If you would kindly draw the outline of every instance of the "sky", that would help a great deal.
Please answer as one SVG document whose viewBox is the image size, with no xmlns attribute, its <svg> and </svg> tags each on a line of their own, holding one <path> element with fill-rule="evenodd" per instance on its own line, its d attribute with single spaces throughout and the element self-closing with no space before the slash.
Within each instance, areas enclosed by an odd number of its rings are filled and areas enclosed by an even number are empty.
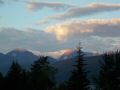
<svg viewBox="0 0 120 90">
<path fill-rule="evenodd" d="M 48 53 L 52 53 L 57 54 L 60 52 L 64 51 L 66 49 L 75 49 L 76 46 L 80 41 L 84 51 L 91 52 L 104 52 L 112 50 L 115 50 L 120 48 L 120 0 L 0 0 L 0 52 L 4 52 L 5 53 L 16 48 L 23 48 L 28 49 L 34 52 Z"/>
</svg>

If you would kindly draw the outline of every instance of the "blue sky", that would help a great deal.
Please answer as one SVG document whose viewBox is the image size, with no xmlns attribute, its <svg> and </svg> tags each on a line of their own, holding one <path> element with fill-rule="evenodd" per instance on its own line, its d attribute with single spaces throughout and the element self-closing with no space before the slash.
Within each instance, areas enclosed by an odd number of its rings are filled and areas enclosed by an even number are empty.
<svg viewBox="0 0 120 90">
<path fill-rule="evenodd" d="M 0 44 L 1 42 L 0 48 L 1 52 L 7 52 L 10 50 L 17 48 L 24 48 L 29 49 L 34 51 L 47 52 L 52 52 L 57 51 L 68 48 L 74 48 L 77 43 L 77 42 L 81 41 L 83 45 L 83 49 L 86 51 L 91 51 L 100 52 L 112 50 L 119 49 L 120 43 L 119 44 L 120 38 L 119 36 L 120 32 L 120 1 L 118 0 L 0 0 L 0 38 Z M 116 30 L 111 30 L 114 29 Z M 34 33 L 33 35 L 31 34 Z"/>
<path fill-rule="evenodd" d="M 5 4 L 0 6 L 0 12 L 1 10 L 0 18 L 1 16 L 0 25 L 2 26 L 9 27 L 13 27 L 21 29 L 26 28 L 31 27 L 39 29 L 44 29 L 45 25 L 41 26 L 36 25 L 36 23 L 37 21 L 42 19 L 50 15 L 52 15 L 58 13 L 57 11 L 53 11 L 48 9 L 40 10 L 36 12 L 30 12 L 27 8 L 27 3 L 24 1 L 21 0 L 17 2 L 12 2 L 12 1 L 8 3 L 8 2 Z M 119 4 L 120 2 L 119 0 L 58 0 L 60 1 L 56 0 L 40 0 L 42 2 L 60 2 L 68 4 L 74 4 L 72 5 L 82 6 L 87 5 L 93 3 L 108 3 Z M 112 12 L 112 13 L 112 14 L 111 13 L 111 12 L 107 13 L 109 12 L 105 12 L 105 13 L 93 15 L 94 16 L 90 16 L 79 18 L 81 19 L 98 18 L 102 18 L 106 19 L 113 18 L 119 18 L 120 12 Z M 27 1 L 31 2 L 29 1 L 39 2 L 39 0 L 28 0 Z M 108 14 L 111 14 L 112 15 L 110 15 Z"/>
</svg>

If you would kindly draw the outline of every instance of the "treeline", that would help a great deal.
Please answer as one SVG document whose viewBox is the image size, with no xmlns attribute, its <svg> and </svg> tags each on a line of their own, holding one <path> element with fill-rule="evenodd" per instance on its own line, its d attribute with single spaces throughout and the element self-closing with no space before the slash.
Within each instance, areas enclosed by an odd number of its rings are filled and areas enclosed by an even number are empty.
<svg viewBox="0 0 120 90">
<path fill-rule="evenodd" d="M 28 70 L 23 69 L 18 63 L 14 61 L 11 66 L 7 74 L 4 77 L 1 72 L 0 75 L 0 90 L 120 90 L 120 51 L 112 52 L 107 53 L 103 54 L 102 58 L 104 58 L 98 63 L 100 63 L 100 67 L 99 74 L 96 76 L 90 78 L 92 79 L 88 79 L 88 73 L 91 71 L 87 71 L 86 68 L 87 63 L 86 65 L 84 58 L 83 57 L 84 54 L 81 50 L 80 44 L 77 48 L 77 52 L 78 54 L 76 62 L 75 60 L 76 64 L 72 66 L 74 67 L 74 68 L 70 77 L 69 76 L 69 80 L 60 85 L 57 84 L 55 78 L 56 72 L 57 74 L 57 69 L 52 66 L 48 61 L 48 57 L 46 56 L 42 56 L 36 61 L 32 64 L 30 69 Z M 93 79 L 92 80 L 92 81 L 89 80 Z M 92 86 L 91 84 L 92 82 Z"/>
<path fill-rule="evenodd" d="M 47 60 L 48 57 L 41 56 L 39 59 L 40 60 L 35 61 L 31 66 L 31 67 L 29 71 L 22 69 L 22 68 L 17 62 L 13 62 L 7 74 L 3 77 L 1 73 L 0 76 L 0 90 L 53 90 L 53 89 L 55 85 L 55 77 L 56 69 L 50 65 L 50 64 Z"/>
</svg>

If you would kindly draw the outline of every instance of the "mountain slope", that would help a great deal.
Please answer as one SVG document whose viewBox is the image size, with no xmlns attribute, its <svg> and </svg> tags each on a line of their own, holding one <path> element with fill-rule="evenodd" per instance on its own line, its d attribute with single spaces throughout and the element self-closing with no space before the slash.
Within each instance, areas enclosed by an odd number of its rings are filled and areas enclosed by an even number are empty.
<svg viewBox="0 0 120 90">
<path fill-rule="evenodd" d="M 31 67 L 30 66 L 35 60 L 39 59 L 39 56 L 35 55 L 31 52 L 27 50 L 23 49 L 16 49 L 11 51 L 6 54 L 4 54 L 0 53 L 0 72 L 6 73 L 8 70 L 10 66 L 13 61 L 14 60 L 18 61 L 22 67 L 27 68 L 27 69 Z M 53 66 L 58 69 L 58 71 L 56 77 L 58 83 L 61 83 L 67 80 L 68 80 L 68 79 L 71 74 L 72 69 L 73 71 L 73 65 L 75 65 L 76 57 L 76 55 L 77 57 L 76 52 L 72 52 L 68 53 L 64 53 L 59 59 L 60 59 L 62 60 L 57 60 L 49 56 L 48 57 L 48 61 L 50 61 Z M 90 53 L 87 53 L 85 57 L 84 56 L 85 62 L 88 65 L 86 66 L 88 71 L 90 71 L 89 76 L 94 75 L 92 74 L 97 74 L 99 69 L 99 60 L 101 60 L 101 55 L 96 55 L 96 56 Z M 64 58 L 64 56 L 66 57 L 68 58 Z"/>
<path fill-rule="evenodd" d="M 9 56 L 4 54 L 0 53 L 0 72 L 6 73 L 4 72 L 8 71 L 8 69 L 10 66 L 12 61 L 12 57 Z"/>
<path fill-rule="evenodd" d="M 17 61 L 23 68 L 28 68 L 26 69 L 30 68 L 31 64 L 33 64 L 34 61 L 39 59 L 39 56 L 38 56 L 34 54 L 28 50 L 24 49 L 16 49 L 11 51 L 6 54 L 4 54 L 0 53 L 0 72 L 6 73 L 11 65 L 13 61 Z M 49 62 L 51 63 L 55 63 L 57 60 L 49 56 L 48 59 Z"/>
<path fill-rule="evenodd" d="M 69 50 L 65 50 L 63 54 L 59 57 L 59 60 L 63 60 L 74 59 L 78 54 L 76 50 L 75 50 L 67 49 Z M 95 56 L 96 54 L 88 52 L 83 52 L 84 57 Z"/>
<path fill-rule="evenodd" d="M 77 64 L 75 63 L 76 59 L 77 58 L 73 58 L 71 59 L 63 60 L 58 62 L 53 65 L 55 67 L 58 69 L 58 72 L 56 76 L 58 84 L 59 83 L 61 83 L 67 80 L 68 80 L 68 79 L 71 74 L 72 69 L 73 71 L 73 65 Z M 89 74 L 89 76 L 99 73 L 98 72 L 99 68 L 100 64 L 99 66 L 99 60 L 102 60 L 101 56 L 89 56 L 84 58 L 85 60 L 86 65 L 87 63 L 86 69 L 87 67 L 87 71 L 91 72 L 87 74 Z"/>
<path fill-rule="evenodd" d="M 16 60 L 21 64 L 28 63 L 29 60 L 29 63 L 31 63 L 39 58 L 39 57 L 35 55 L 31 52 L 27 50 L 23 49 L 16 49 L 14 50 L 13 50 L 7 53 L 6 55 L 10 56 L 14 59 Z"/>
</svg>

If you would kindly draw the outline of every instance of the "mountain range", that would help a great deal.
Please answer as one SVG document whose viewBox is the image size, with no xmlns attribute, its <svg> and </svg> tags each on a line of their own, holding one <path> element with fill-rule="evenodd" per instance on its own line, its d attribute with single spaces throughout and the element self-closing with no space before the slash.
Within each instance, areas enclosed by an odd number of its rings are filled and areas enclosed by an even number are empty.
<svg viewBox="0 0 120 90">
<path fill-rule="evenodd" d="M 17 61 L 21 66 L 27 69 L 31 67 L 30 66 L 34 61 L 39 59 L 40 55 L 37 55 L 30 51 L 25 49 L 16 49 L 14 50 L 13 50 L 5 54 L 1 53 L 0 54 L 0 72 L 1 72 L 5 74 L 8 70 L 11 65 L 11 64 L 13 61 Z M 52 58 L 54 57 L 48 56 L 48 60 L 51 64 L 52 65 L 56 68 L 57 68 L 58 71 L 56 77 L 57 82 L 61 83 L 68 79 L 71 74 L 71 72 L 73 69 L 73 65 L 75 65 L 76 58 L 77 54 L 77 51 L 73 50 L 67 50 L 58 58 L 56 59 Z M 97 65 L 99 64 L 99 60 L 101 60 L 101 55 L 93 54 L 95 53 L 84 52 L 84 57 L 85 61 L 87 64 L 87 66 L 86 67 L 89 72 L 90 70 L 89 76 L 93 75 L 98 73 L 99 67 L 101 65 Z"/>
<path fill-rule="evenodd" d="M 0 54 L 0 71 L 4 73 L 7 72 L 13 61 L 17 61 L 21 66 L 25 68 L 29 68 L 32 63 L 36 60 L 38 60 L 40 56 L 36 55 L 28 50 L 24 49 L 17 49 L 13 50 L 5 54 L 1 53 Z M 53 57 L 48 56 L 48 59 L 50 63 L 52 63 L 56 62 L 56 59 L 52 58 Z"/>
</svg>

